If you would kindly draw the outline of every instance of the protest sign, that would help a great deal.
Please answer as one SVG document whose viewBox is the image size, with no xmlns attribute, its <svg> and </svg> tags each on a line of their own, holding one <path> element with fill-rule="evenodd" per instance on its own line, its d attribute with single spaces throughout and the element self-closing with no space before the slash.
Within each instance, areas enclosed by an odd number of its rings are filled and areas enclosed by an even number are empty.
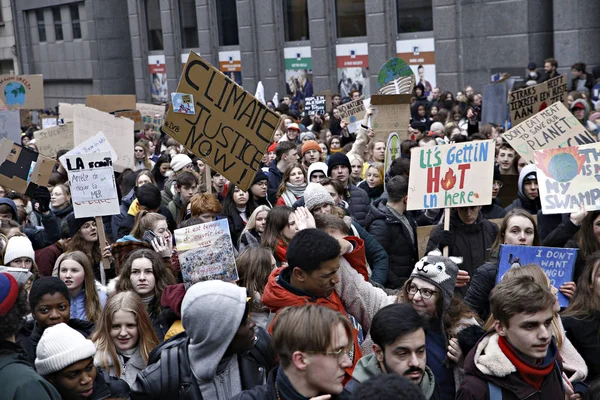
<svg viewBox="0 0 600 400">
<path fill-rule="evenodd" d="M 544 214 L 553 214 L 577 212 L 582 208 L 588 211 L 600 210 L 600 189 L 598 183 L 600 179 L 600 143 L 586 145 L 536 151 L 534 155 L 537 169 L 537 178 L 542 209 Z"/>
<path fill-rule="evenodd" d="M 187 287 L 196 282 L 216 279 L 228 282 L 233 282 L 239 279 L 235 260 L 235 256 L 227 219 L 223 219 L 215 221 L 174 230 L 174 234 L 183 280 Z"/>
<path fill-rule="evenodd" d="M 127 168 L 133 168 L 134 164 L 133 152 L 134 148 L 134 123 L 131 119 L 116 117 L 108 113 L 87 107 L 76 107 L 74 114 L 74 144 L 78 146 L 102 131 L 116 153 L 117 157 L 112 159 L 114 171 L 121 172 Z"/>
<path fill-rule="evenodd" d="M 491 204 L 492 198 L 492 190 L 495 146 L 493 140 L 451 144 L 426 148 L 418 147 L 413 148 L 411 152 L 411 172 L 409 178 L 408 199 L 407 210 L 416 210 L 485 205 Z"/>
<path fill-rule="evenodd" d="M 396 133 L 401 141 L 408 139 L 408 128 L 410 121 L 410 101 L 411 95 L 373 95 L 371 98 L 371 103 L 376 109 L 376 114 L 374 117 L 373 129 L 375 135 L 373 140 L 382 141 L 387 141 L 388 137 L 391 133 Z"/>
<path fill-rule="evenodd" d="M 136 109 L 136 95 L 88 95 L 86 98 L 86 106 L 109 113 L 112 112 L 126 110 L 132 110 Z"/>
<path fill-rule="evenodd" d="M 175 139 L 242 190 L 247 190 L 251 185 L 264 153 L 271 142 L 276 129 L 279 125 L 280 117 L 225 75 L 195 53 L 191 52 L 177 89 L 177 93 L 191 94 L 195 102 L 195 115 L 175 113 L 171 104 L 161 130 Z"/>
<path fill-rule="evenodd" d="M 52 117 L 48 118 L 43 118 L 42 121 L 42 129 L 45 129 L 57 126 L 58 122 L 56 117 Z"/>
<path fill-rule="evenodd" d="M 74 212 L 76 218 L 82 218 L 119 214 L 119 201 L 112 164 L 111 152 L 101 152 L 99 153 L 81 154 L 66 156 L 65 168 L 67 172 L 70 184 Z"/>
<path fill-rule="evenodd" d="M 114 113 L 114 115 L 118 117 L 122 117 L 130 119 L 135 122 L 134 123 L 134 130 L 137 131 L 143 131 L 144 129 L 144 125 L 141 113 L 137 110 L 126 110 L 124 111 L 119 111 Z"/>
<path fill-rule="evenodd" d="M 535 246 L 501 245 L 499 254 L 498 271 L 495 283 L 499 283 L 504 275 L 511 267 L 522 266 L 529 264 L 536 264 L 542 268 L 550 281 L 551 286 L 558 288 L 565 283 L 573 280 L 574 267 L 577 257 L 578 249 L 558 248 Z M 560 306 L 564 307 L 568 306 L 568 300 L 560 291 L 558 295 Z"/>
<path fill-rule="evenodd" d="M 144 103 L 136 103 L 136 109 L 140 112 L 142 117 L 142 121 L 144 125 L 151 125 L 154 132 L 159 132 L 164 120 L 165 110 L 165 106 L 161 105 L 148 104 Z"/>
<path fill-rule="evenodd" d="M 74 113 L 76 108 L 79 107 L 85 107 L 85 105 L 81 104 L 77 104 L 59 103 L 59 119 L 62 119 L 64 123 L 68 122 L 72 122 L 74 118 Z"/>
<path fill-rule="evenodd" d="M 346 122 L 350 124 L 362 120 L 366 111 L 365 112 L 365 107 L 363 98 L 339 105 L 337 108 L 340 113 L 340 118 Z"/>
<path fill-rule="evenodd" d="M 100 132 L 95 135 L 77 146 L 67 153 L 60 157 L 59 161 L 65 166 L 66 164 L 66 157 L 69 156 L 82 154 L 95 153 L 107 152 L 111 154 L 111 159 L 113 160 L 117 158 L 117 154 L 111 145 L 106 137 L 103 132 Z"/>
<path fill-rule="evenodd" d="M 20 111 L 19 109 L 20 119 L 20 126 L 24 128 L 28 128 L 33 122 L 32 110 L 25 110 L 21 109 Z"/>
<path fill-rule="evenodd" d="M 34 132 L 34 136 L 36 140 L 36 144 L 40 153 L 52 158 L 56 157 L 58 151 L 73 149 L 74 145 L 74 140 L 73 123 L 70 122 L 63 125 L 52 127 Z"/>
<path fill-rule="evenodd" d="M 21 115 L 19 110 L 0 110 L 0 138 L 7 138 L 16 143 L 21 143 Z"/>
<path fill-rule="evenodd" d="M 508 101 L 512 125 L 514 126 L 522 122 L 556 102 L 560 102 L 567 106 L 567 75 L 560 75 L 545 82 L 518 90 L 509 92 Z"/>
<path fill-rule="evenodd" d="M 2 75 L 0 78 L 0 101 L 9 109 L 43 109 L 45 106 L 44 100 L 43 75 Z"/>
<path fill-rule="evenodd" d="M 6 138 L 2 138 L 0 145 L 0 185 L 26 195 L 32 197 L 34 190 L 39 186 L 47 186 L 51 174 L 55 165 L 55 161 L 36 152 L 30 149 L 17 144 Z"/>
<path fill-rule="evenodd" d="M 326 96 L 314 96 L 312 97 L 305 97 L 304 110 L 307 115 L 316 115 L 314 114 L 322 115 L 326 113 Z"/>
<path fill-rule="evenodd" d="M 591 143 L 596 141 L 592 134 L 587 131 L 562 103 L 557 102 L 501 135 L 518 153 L 530 163 L 534 163 L 534 158 L 533 154 L 535 150 L 548 149 L 563 147 L 574 146 Z"/>
</svg>

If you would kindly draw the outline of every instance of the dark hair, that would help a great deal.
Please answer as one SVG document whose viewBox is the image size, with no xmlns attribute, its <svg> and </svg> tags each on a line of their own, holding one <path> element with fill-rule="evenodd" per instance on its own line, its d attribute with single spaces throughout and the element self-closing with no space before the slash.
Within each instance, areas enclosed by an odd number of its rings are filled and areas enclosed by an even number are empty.
<svg viewBox="0 0 600 400">
<path fill-rule="evenodd" d="M 287 248 L 287 258 L 288 264 L 292 269 L 297 267 L 307 273 L 311 273 L 320 268 L 321 263 L 337 258 L 340 254 L 341 248 L 337 240 L 326 233 L 316 229 L 304 229 L 294 235 Z"/>
<path fill-rule="evenodd" d="M 289 218 L 290 214 L 294 213 L 294 209 L 292 207 L 284 206 L 279 206 L 274 208 L 268 213 L 265 230 L 262 236 L 262 245 L 275 251 L 279 239 L 283 239 L 281 232 L 289 223 Z"/>
<path fill-rule="evenodd" d="M 0 340 L 5 340 L 16 334 L 23 322 L 24 317 L 29 313 L 29 308 L 27 302 L 27 293 L 24 287 L 19 287 L 18 296 L 14 304 L 7 314 L 0 316 Z"/>
<path fill-rule="evenodd" d="M 386 400 L 390 399 L 407 400 L 425 400 L 424 394 L 420 387 L 411 381 L 395 373 L 388 373 L 386 374 L 380 374 L 359 385 L 352 395 L 351 400 Z"/>
<path fill-rule="evenodd" d="M 320 183 L 322 187 L 326 186 L 331 185 L 339 196 L 344 196 L 345 192 L 345 189 L 343 185 L 339 180 L 327 177 L 328 178 L 323 178 Z"/>
<path fill-rule="evenodd" d="M 276 157 L 276 162 L 279 162 L 284 154 L 291 150 L 296 149 L 296 144 L 293 142 L 287 141 L 283 141 L 285 142 L 279 142 L 276 147 L 275 149 Z"/>
<path fill-rule="evenodd" d="M 140 206 L 144 206 L 149 210 L 155 210 L 159 209 L 162 202 L 161 193 L 157 186 L 151 184 L 147 184 L 138 188 L 136 192 L 137 199 Z"/>
<path fill-rule="evenodd" d="M 600 214 L 600 209 L 595 211 L 590 211 L 585 217 L 582 222 L 581 227 L 575 236 L 579 250 L 579 255 L 584 262 L 586 262 L 588 257 L 600 250 L 600 244 L 593 233 L 594 227 L 594 222 Z"/>
<path fill-rule="evenodd" d="M 222 203 L 223 208 L 222 211 L 222 215 L 234 217 L 233 216 L 240 213 L 238 210 L 233 198 L 233 193 L 234 195 L 236 189 L 243 190 L 236 185 L 230 184 L 226 195 Z M 247 192 L 246 190 L 248 200 L 246 204 L 246 215 L 249 217 L 255 209 L 255 202 L 252 193 L 249 189 Z"/>
<path fill-rule="evenodd" d="M 180 188 L 185 186 L 186 187 L 190 187 L 194 185 L 198 185 L 199 184 L 199 180 L 197 175 L 196 174 L 189 171 L 182 171 L 181 173 L 177 175 L 176 180 L 176 187 Z"/>
<path fill-rule="evenodd" d="M 317 229 L 324 231 L 328 229 L 338 230 L 345 235 L 348 235 L 349 231 L 349 227 L 344 221 L 343 219 L 334 214 L 314 213 L 314 217 Z"/>
<path fill-rule="evenodd" d="M 178 226 L 180 228 L 184 228 L 188 227 L 205 223 L 206 222 L 198 218 L 192 218 L 194 217 L 190 218 L 181 222 Z"/>
<path fill-rule="evenodd" d="M 13 191 L 8 191 L 5 195 L 4 197 L 13 200 L 18 199 L 22 200 L 26 205 L 28 201 L 28 198 L 23 194 Z M 66 185 L 61 184 L 57 185 L 54 185 L 63 187 L 63 191 L 70 196 L 70 190 Z M 66 186 L 66 192 L 64 189 Z"/>
<path fill-rule="evenodd" d="M 425 327 L 425 323 L 422 317 L 416 312 L 411 304 L 407 303 L 395 303 L 382 308 L 376 313 L 372 321 L 370 332 L 372 340 L 376 344 L 383 350 L 401 337 L 407 335 Z"/>
<path fill-rule="evenodd" d="M 400 202 L 408 193 L 408 180 L 405 176 L 399 175 L 400 176 L 395 176 L 388 181 L 386 188 L 388 193 L 388 197 L 390 202 Z"/>
<path fill-rule="evenodd" d="M 133 170 L 128 168 L 124 170 L 119 175 L 116 181 L 117 185 L 121 192 L 121 195 L 124 196 L 129 193 L 133 188 L 134 190 L 137 180 L 137 174 Z"/>
<path fill-rule="evenodd" d="M 487 138 L 483 135 L 480 133 L 475 133 L 470 136 L 471 141 L 483 140 L 487 140 L 489 138 Z"/>
<path fill-rule="evenodd" d="M 411 149 L 416 146 L 417 148 L 418 144 L 415 140 L 411 140 L 407 139 L 407 140 L 402 141 L 400 146 L 401 148 L 401 154 L 409 155 L 410 157 Z"/>
<path fill-rule="evenodd" d="M 63 295 L 67 301 L 70 301 L 70 295 L 67 287 L 65 283 L 57 277 L 41 277 L 33 282 L 29 295 L 29 304 L 31 313 L 39 303 L 44 295 L 48 294 L 53 295 L 51 294 L 59 293 Z"/>
<path fill-rule="evenodd" d="M 490 254 L 494 254 L 499 250 L 501 245 L 505 243 L 505 233 L 509 226 L 508 225 L 511 218 L 517 216 L 526 218 L 532 223 L 534 230 L 534 239 L 532 245 L 535 246 L 541 246 L 541 240 L 538 231 L 537 223 L 533 216 L 527 211 L 519 208 L 516 208 L 509 211 L 504 217 L 499 226 L 499 230 L 496 239 L 492 245 L 490 250 Z"/>
<path fill-rule="evenodd" d="M 165 153 L 161 155 L 160 155 L 155 163 L 155 164 L 152 170 L 152 173 L 156 181 L 164 180 L 165 178 L 160 172 L 160 168 L 162 164 L 171 162 L 171 158 L 169 154 Z"/>
<path fill-rule="evenodd" d="M 18 217 L 15 213 L 15 208 L 13 208 L 10 204 L 2 203 L 4 204 L 0 204 L 0 213 L 5 214 L 11 214 L 13 220 L 18 221 Z"/>
<path fill-rule="evenodd" d="M 587 255 L 586 260 L 585 267 L 577 282 L 577 289 L 571 300 L 569 305 L 563 315 L 585 320 L 596 316 L 600 310 L 600 299 L 596 292 L 596 280 L 598 276 L 598 266 L 600 262 L 600 251 L 595 252 Z"/>
<path fill-rule="evenodd" d="M 555 68 L 559 67 L 557 61 L 553 58 L 549 58 L 545 60 L 544 63 L 550 63 L 551 66 Z"/>
<path fill-rule="evenodd" d="M 408 176 L 410 171 L 410 160 L 407 158 L 399 157 L 394 159 L 390 165 L 388 172 L 388 175 L 390 179 L 396 176 Z"/>
</svg>

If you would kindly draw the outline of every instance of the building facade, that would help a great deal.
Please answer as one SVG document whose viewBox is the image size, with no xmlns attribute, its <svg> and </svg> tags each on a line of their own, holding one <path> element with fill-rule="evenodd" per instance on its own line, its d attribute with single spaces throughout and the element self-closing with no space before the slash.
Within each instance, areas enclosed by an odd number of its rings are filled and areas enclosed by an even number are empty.
<svg viewBox="0 0 600 400">
<path fill-rule="evenodd" d="M 0 74 L 19 74 L 19 68 L 15 35 L 15 27 L 12 9 L 10 0 L 0 0 Z"/>
</svg>

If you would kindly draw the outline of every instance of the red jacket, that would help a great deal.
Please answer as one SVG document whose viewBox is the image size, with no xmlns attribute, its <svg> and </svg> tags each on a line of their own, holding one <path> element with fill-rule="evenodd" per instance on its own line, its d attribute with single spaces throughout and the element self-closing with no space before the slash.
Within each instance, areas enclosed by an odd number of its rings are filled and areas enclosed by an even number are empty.
<svg viewBox="0 0 600 400">
<path fill-rule="evenodd" d="M 350 253 L 344 255 L 344 257 L 353 268 L 365 278 L 365 281 L 369 282 L 369 277 L 366 258 L 366 253 L 364 240 L 355 236 L 348 236 L 344 238 L 344 239 L 352 243 L 355 249 Z"/>
<path fill-rule="evenodd" d="M 57 243 L 35 251 L 35 261 L 38 267 L 39 272 L 42 277 L 52 276 L 52 273 L 56 262 L 64 250 L 58 241 Z"/>
</svg>

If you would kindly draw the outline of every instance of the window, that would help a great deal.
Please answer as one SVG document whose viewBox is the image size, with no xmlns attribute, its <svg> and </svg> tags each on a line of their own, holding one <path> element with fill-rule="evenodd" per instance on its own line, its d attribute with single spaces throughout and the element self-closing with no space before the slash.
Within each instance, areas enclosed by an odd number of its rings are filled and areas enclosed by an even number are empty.
<svg viewBox="0 0 600 400">
<path fill-rule="evenodd" d="M 69 7 L 70 8 L 71 22 L 72 30 L 74 39 L 81 39 L 82 37 L 80 20 L 79 11 L 79 5 L 77 4 L 70 4 Z"/>
<path fill-rule="evenodd" d="M 309 40 L 308 15 L 307 0 L 283 0 L 284 25 L 285 27 L 285 41 L 298 41 Z"/>
<path fill-rule="evenodd" d="M 195 0 L 179 0 L 180 22 L 181 28 L 182 48 L 195 48 L 199 47 L 199 43 L 195 4 Z"/>
<path fill-rule="evenodd" d="M 147 29 L 148 43 L 150 51 L 157 50 L 164 50 L 163 41 L 160 6 L 159 0 L 146 0 L 145 5 Z"/>
<path fill-rule="evenodd" d="M 54 22 L 55 38 L 56 42 L 64 39 L 60 7 L 54 7 L 53 9 L 52 7 L 52 11 Z"/>
<path fill-rule="evenodd" d="M 217 10 L 217 19 L 219 35 L 219 46 L 226 46 L 239 45 L 237 14 L 236 0 L 216 0 Z M 258 12 L 265 12 L 263 10 Z"/>
<path fill-rule="evenodd" d="M 40 42 L 45 42 L 47 41 L 46 34 L 44 16 L 44 10 L 42 9 L 38 9 L 35 11 L 36 15 L 38 29 L 39 39 Z"/>
<path fill-rule="evenodd" d="M 428 31 L 433 31 L 432 0 L 397 0 L 397 13 L 398 33 L 406 33 Z"/>
<path fill-rule="evenodd" d="M 367 35 L 366 26 L 365 0 L 336 0 L 336 4 L 337 34 L 338 38 L 349 37 L 361 37 Z"/>
</svg>

